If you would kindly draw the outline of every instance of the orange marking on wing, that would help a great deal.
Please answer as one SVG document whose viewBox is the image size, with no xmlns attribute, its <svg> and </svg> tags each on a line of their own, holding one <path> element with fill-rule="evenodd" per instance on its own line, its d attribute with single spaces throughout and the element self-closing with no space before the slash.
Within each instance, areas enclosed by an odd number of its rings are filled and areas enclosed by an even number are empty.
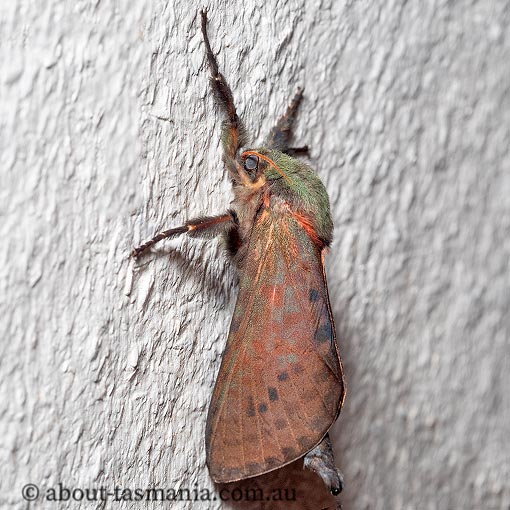
<svg viewBox="0 0 510 510">
<path fill-rule="evenodd" d="M 259 281 L 260 274 L 262 270 L 265 260 L 264 254 L 262 254 L 257 270 L 255 278 L 255 283 Z M 270 227 L 268 234 L 268 238 L 264 251 L 266 253 L 269 248 L 269 247 L 272 242 L 272 236 L 274 228 L 274 224 L 271 224 Z"/>
<path fill-rule="evenodd" d="M 280 175 L 282 175 L 289 184 L 293 184 L 293 182 L 283 171 L 275 162 L 268 157 L 256 151 L 245 151 L 241 156 L 244 160 L 247 156 L 252 155 L 254 155 L 265 161 L 275 168 Z"/>
<path fill-rule="evenodd" d="M 324 243 L 319 237 L 309 217 L 301 213 L 297 212 L 293 212 L 291 213 L 298 222 L 308 234 L 312 240 L 317 246 L 322 247 Z"/>
<path fill-rule="evenodd" d="M 266 209 L 270 207 L 270 194 L 266 191 L 263 196 L 263 204 Z M 266 212 L 265 210 L 264 212 Z"/>
</svg>

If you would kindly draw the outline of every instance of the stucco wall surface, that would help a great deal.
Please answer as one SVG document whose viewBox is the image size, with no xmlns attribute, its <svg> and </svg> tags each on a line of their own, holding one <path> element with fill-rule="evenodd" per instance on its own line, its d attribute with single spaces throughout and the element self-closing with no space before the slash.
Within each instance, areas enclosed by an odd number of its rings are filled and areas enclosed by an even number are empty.
<svg viewBox="0 0 510 510">
<path fill-rule="evenodd" d="M 11 0 L 0 4 L 0 414 L 0 508 L 277 508 L 276 504 L 97 502 L 47 502 L 41 497 L 50 487 L 186 487 L 213 488 L 206 469 L 203 442 L 206 412 L 236 297 L 236 278 L 218 243 L 180 239 L 165 243 L 137 264 L 129 258 L 130 248 L 160 229 L 181 224 L 188 217 L 226 210 L 231 191 L 220 161 L 219 122 L 210 93 L 195 2 L 46 1 Z M 254 142 L 260 142 L 299 84 L 306 88 L 295 139 L 312 147 L 310 160 L 330 192 L 336 231 L 327 266 L 331 297 L 348 383 L 347 403 L 332 432 L 337 461 L 346 478 L 346 489 L 339 499 L 344 509 L 508 509 L 510 505 L 510 269 L 510 8 L 505 0 L 442 1 L 212 0 L 208 3 L 212 44 Z M 29 505 L 20 492 L 28 482 L 40 485 L 41 498 Z M 284 508 L 325 508 L 311 489 L 305 502 Z"/>
</svg>

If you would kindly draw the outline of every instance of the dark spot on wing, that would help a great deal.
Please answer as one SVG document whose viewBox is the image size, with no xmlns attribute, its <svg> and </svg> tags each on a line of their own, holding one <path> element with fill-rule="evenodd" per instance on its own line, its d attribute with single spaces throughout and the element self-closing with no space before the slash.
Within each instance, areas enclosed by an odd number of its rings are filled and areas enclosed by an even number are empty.
<svg viewBox="0 0 510 510">
<path fill-rule="evenodd" d="M 275 421 L 275 426 L 277 430 L 282 430 L 287 427 L 287 421 L 286 421 L 283 419 L 278 419 L 276 420 Z"/>
<path fill-rule="evenodd" d="M 277 401 L 278 399 L 279 398 L 277 389 L 273 387 L 268 387 L 269 400 L 272 401 Z"/>
<path fill-rule="evenodd" d="M 277 376 L 278 381 L 286 381 L 289 377 L 287 372 L 285 371 L 281 373 Z"/>
<path fill-rule="evenodd" d="M 317 330 L 315 334 L 315 342 L 320 343 L 331 342 L 333 335 L 332 326 L 329 317 L 326 323 L 321 325 Z"/>
<path fill-rule="evenodd" d="M 319 432 L 319 431 L 323 432 L 327 427 L 329 424 L 328 419 L 329 418 L 325 416 L 321 416 L 317 415 L 318 416 L 313 417 L 311 421 L 311 424 L 312 430 Z"/>
<path fill-rule="evenodd" d="M 310 302 L 317 302 L 320 298 L 320 294 L 318 290 L 312 288 L 311 290 L 310 288 L 309 298 Z"/>
<path fill-rule="evenodd" d="M 311 442 L 309 438 L 305 436 L 302 436 L 298 438 L 298 442 L 301 448 L 304 449 L 309 448 Z"/>
<path fill-rule="evenodd" d="M 282 450 L 282 452 L 285 458 L 288 459 L 288 458 L 296 456 L 296 452 L 295 452 L 294 448 L 290 447 L 284 447 Z"/>
<path fill-rule="evenodd" d="M 267 410 L 268 409 L 267 404 L 263 403 L 260 403 L 258 407 L 260 413 L 265 413 Z"/>
<path fill-rule="evenodd" d="M 247 469 L 249 473 L 256 473 L 260 471 L 261 469 L 261 465 L 258 463 L 248 463 L 246 466 Z"/>
<path fill-rule="evenodd" d="M 304 372 L 304 371 L 303 367 L 299 364 L 297 364 L 293 367 L 293 371 L 295 374 L 299 374 Z"/>
<path fill-rule="evenodd" d="M 278 466 L 280 463 L 280 462 L 277 458 L 273 457 L 267 457 L 269 458 L 265 458 L 265 460 L 266 466 L 270 468 Z"/>
<path fill-rule="evenodd" d="M 255 416 L 255 408 L 253 398 L 251 395 L 249 398 L 248 396 L 248 404 L 247 415 L 251 417 Z"/>
</svg>

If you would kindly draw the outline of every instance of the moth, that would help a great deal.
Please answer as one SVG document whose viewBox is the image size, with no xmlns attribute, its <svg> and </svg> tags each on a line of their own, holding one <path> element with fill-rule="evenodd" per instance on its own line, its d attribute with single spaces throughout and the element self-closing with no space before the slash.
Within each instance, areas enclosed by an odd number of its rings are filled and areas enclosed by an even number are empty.
<svg viewBox="0 0 510 510">
<path fill-rule="evenodd" d="M 223 161 L 232 183 L 234 197 L 226 213 L 189 220 L 182 226 L 163 231 L 132 251 L 135 258 L 160 241 L 184 234 L 199 238 L 223 236 L 229 255 L 239 274 L 239 292 L 221 365 L 208 411 L 205 442 L 207 463 L 211 477 L 217 483 L 233 482 L 270 472 L 303 457 L 305 467 L 317 473 L 334 496 L 342 490 L 344 480 L 335 465 L 328 431 L 340 413 L 345 397 L 344 374 L 337 344 L 324 267 L 324 255 L 332 239 L 333 227 L 327 191 L 317 174 L 297 156 L 307 152 L 307 147 L 294 148 L 289 145 L 296 113 L 303 94 L 300 88 L 260 148 L 245 148 L 246 135 L 236 111 L 232 91 L 221 73 L 207 35 L 207 12 L 201 11 L 201 26 L 215 99 L 224 117 L 222 128 Z"/>
</svg>

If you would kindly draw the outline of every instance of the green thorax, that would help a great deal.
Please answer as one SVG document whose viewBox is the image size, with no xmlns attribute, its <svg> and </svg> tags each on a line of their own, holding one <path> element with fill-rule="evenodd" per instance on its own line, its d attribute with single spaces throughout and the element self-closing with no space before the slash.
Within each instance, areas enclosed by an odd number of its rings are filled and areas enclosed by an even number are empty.
<svg viewBox="0 0 510 510">
<path fill-rule="evenodd" d="M 310 166 L 295 158 L 276 150 L 269 150 L 261 148 L 256 151 L 271 159 L 288 178 L 282 177 L 281 173 L 270 164 L 266 164 L 265 175 L 267 181 L 270 186 L 271 194 L 276 200 L 283 199 L 292 209 L 304 214 L 310 219 L 319 237 L 327 243 L 331 242 L 333 227 L 329 199 L 326 189 L 318 176 Z"/>
</svg>

